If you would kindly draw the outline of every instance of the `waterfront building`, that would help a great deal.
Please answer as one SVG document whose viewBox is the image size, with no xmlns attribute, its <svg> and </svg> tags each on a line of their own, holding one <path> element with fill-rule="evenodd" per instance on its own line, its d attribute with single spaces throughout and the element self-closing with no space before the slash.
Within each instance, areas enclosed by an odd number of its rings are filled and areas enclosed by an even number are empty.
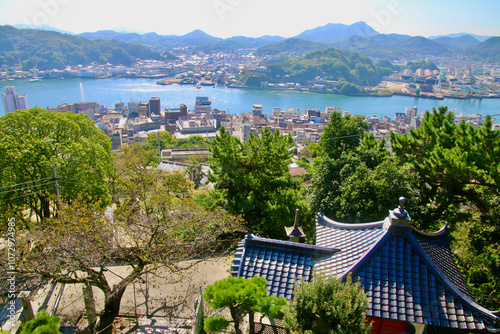
<svg viewBox="0 0 500 334">
<path fill-rule="evenodd" d="M 4 89 L 4 94 L 2 94 L 2 97 L 4 108 L 5 113 L 12 112 L 16 110 L 23 110 L 29 108 L 28 98 L 26 94 L 17 94 L 14 86 L 5 86 Z"/>
<path fill-rule="evenodd" d="M 204 113 L 208 116 L 207 117 L 210 115 L 211 111 L 211 102 L 208 97 L 196 97 L 195 104 L 195 113 L 197 114 Z"/>
<path fill-rule="evenodd" d="M 408 125 L 417 115 L 417 107 L 415 106 L 412 108 L 405 108 L 405 112 L 406 122 Z"/>
<path fill-rule="evenodd" d="M 258 116 L 262 115 L 262 105 L 260 104 L 254 104 L 252 110 L 253 117 L 254 116 Z"/>
<path fill-rule="evenodd" d="M 138 117 L 138 109 L 140 102 L 128 102 L 127 105 L 128 112 L 127 114 L 129 118 L 133 118 Z"/>
<path fill-rule="evenodd" d="M 122 102 L 117 102 L 115 105 L 115 110 L 119 112 L 123 112 L 125 108 L 125 104 Z"/>
</svg>

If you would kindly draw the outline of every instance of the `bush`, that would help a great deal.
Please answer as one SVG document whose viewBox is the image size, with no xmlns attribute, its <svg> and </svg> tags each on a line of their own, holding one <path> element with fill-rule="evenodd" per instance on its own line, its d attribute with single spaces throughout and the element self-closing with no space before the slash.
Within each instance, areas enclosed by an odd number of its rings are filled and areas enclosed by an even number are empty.
<svg viewBox="0 0 500 334">
<path fill-rule="evenodd" d="M 284 324 L 287 330 L 291 333 L 323 334 L 327 333 L 344 334 L 355 334 L 370 333 L 371 327 L 366 321 L 366 312 L 368 301 L 366 296 L 363 291 L 359 289 L 359 283 L 352 284 L 350 276 L 343 282 L 333 277 L 327 277 L 323 275 L 317 275 L 311 283 L 301 281 L 294 290 L 294 300 L 283 307 L 284 319 Z"/>
<path fill-rule="evenodd" d="M 207 318 L 204 321 L 204 329 L 206 332 L 210 332 L 217 333 L 227 329 L 230 323 L 224 316 L 221 315 L 213 317 Z"/>
<path fill-rule="evenodd" d="M 59 316 L 49 316 L 44 309 L 43 311 L 38 312 L 35 319 L 26 322 L 22 327 L 21 334 L 59 334 L 60 320 Z"/>
</svg>

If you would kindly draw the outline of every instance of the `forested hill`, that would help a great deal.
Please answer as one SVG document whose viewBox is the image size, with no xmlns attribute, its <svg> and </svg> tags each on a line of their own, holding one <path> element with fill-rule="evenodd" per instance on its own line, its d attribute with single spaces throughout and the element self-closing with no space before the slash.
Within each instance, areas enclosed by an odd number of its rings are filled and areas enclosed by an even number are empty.
<svg viewBox="0 0 500 334">
<path fill-rule="evenodd" d="M 468 50 L 467 55 L 481 59 L 493 62 L 500 62 L 500 37 L 492 37 Z"/>
<path fill-rule="evenodd" d="M 318 76 L 327 81 L 343 81 L 362 86 L 372 86 L 378 84 L 384 76 L 392 73 L 392 69 L 377 67 L 370 58 L 366 56 L 362 56 L 355 52 L 347 51 L 330 48 L 328 49 L 315 51 L 307 54 L 303 57 L 297 58 L 285 58 L 273 59 L 266 62 L 268 70 L 265 75 L 258 73 L 247 73 L 246 85 L 260 85 L 260 81 L 279 82 L 294 82 L 306 85 L 315 81 Z"/>
<path fill-rule="evenodd" d="M 270 44 L 262 46 L 253 53 L 258 56 L 272 56 L 280 54 L 298 54 L 303 55 L 312 51 L 324 49 L 328 48 L 328 46 L 324 44 L 319 43 L 305 40 L 297 38 L 289 38 L 274 44 Z"/>
<path fill-rule="evenodd" d="M 162 54 L 145 46 L 120 42 L 112 40 L 92 40 L 85 38 L 56 32 L 27 29 L 17 29 L 10 26 L 0 26 L 0 65 L 15 66 L 21 60 L 23 68 L 32 68 L 37 60 L 37 67 L 42 70 L 55 68 L 62 69 L 69 65 L 88 64 L 92 62 L 128 65 L 132 64 L 136 59 L 162 59 Z"/>
</svg>

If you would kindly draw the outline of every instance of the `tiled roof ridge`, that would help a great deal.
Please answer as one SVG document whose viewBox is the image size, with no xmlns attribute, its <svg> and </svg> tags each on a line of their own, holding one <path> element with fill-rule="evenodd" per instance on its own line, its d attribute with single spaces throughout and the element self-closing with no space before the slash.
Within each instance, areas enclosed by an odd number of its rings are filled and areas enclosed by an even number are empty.
<svg viewBox="0 0 500 334">
<path fill-rule="evenodd" d="M 454 284 L 447 277 L 432 260 L 422 247 L 416 238 L 412 233 L 408 233 L 404 238 L 413 246 L 415 251 L 429 264 L 429 268 L 438 279 L 442 281 L 440 282 L 447 288 L 464 304 L 468 304 L 475 311 L 479 313 L 484 317 L 488 318 L 492 323 L 499 323 L 500 320 L 494 313 L 478 304 L 473 300 L 465 294 Z"/>
<path fill-rule="evenodd" d="M 382 228 L 384 221 L 373 222 L 367 223 L 343 223 L 335 221 L 325 216 L 324 215 L 322 212 L 318 213 L 316 217 L 317 223 L 320 223 L 332 227 L 340 229 L 363 229 L 378 228 Z"/>
<path fill-rule="evenodd" d="M 370 261 L 371 257 L 375 254 L 387 243 L 391 236 L 391 232 L 390 234 L 387 230 L 366 252 L 361 256 L 359 260 L 355 263 L 343 273 L 337 276 L 343 280 L 345 280 L 350 273 L 358 271 L 364 264 Z"/>
<path fill-rule="evenodd" d="M 341 250 L 336 248 L 324 247 L 288 241 L 277 240 L 259 237 L 251 234 L 245 237 L 245 241 L 247 245 L 252 244 L 265 244 L 271 246 L 282 248 L 292 249 L 301 252 L 311 253 L 311 254 L 324 256 L 325 255 L 330 255 L 340 251 Z"/>
<path fill-rule="evenodd" d="M 411 228 L 413 234 L 418 237 L 430 239 L 447 237 L 448 236 L 450 232 L 448 227 L 448 223 L 446 223 L 444 227 L 439 230 L 435 232 L 425 232 L 412 227 Z"/>
</svg>

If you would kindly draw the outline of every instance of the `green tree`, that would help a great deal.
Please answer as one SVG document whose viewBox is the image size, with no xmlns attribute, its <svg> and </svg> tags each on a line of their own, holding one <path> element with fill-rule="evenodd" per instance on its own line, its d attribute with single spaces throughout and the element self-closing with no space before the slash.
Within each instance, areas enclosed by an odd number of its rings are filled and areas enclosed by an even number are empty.
<svg viewBox="0 0 500 334">
<path fill-rule="evenodd" d="M 21 334 L 59 334 L 60 320 L 59 316 L 49 316 L 44 309 L 43 311 L 38 312 L 35 318 L 23 324 L 21 328 Z"/>
<path fill-rule="evenodd" d="M 250 332 L 253 333 L 254 324 L 253 314 L 256 312 L 262 312 L 264 316 L 276 317 L 280 312 L 283 305 L 286 305 L 287 301 L 283 298 L 279 298 L 272 296 L 267 296 L 267 291 L 266 287 L 267 283 L 267 279 L 257 276 L 250 279 L 230 277 L 222 279 L 207 287 L 204 293 L 204 297 L 207 301 L 212 309 L 217 310 L 225 307 L 229 308 L 234 327 L 237 334 L 242 334 L 240 324 L 244 316 L 250 314 Z M 205 330 L 212 332 L 217 332 L 228 327 L 229 323 L 220 318 L 206 319 Z"/>
<path fill-rule="evenodd" d="M 337 220 L 353 222 L 370 222 L 382 220 L 388 216 L 388 209 L 392 208 L 396 199 L 403 195 L 411 200 L 410 204 L 415 206 L 419 204 L 419 194 L 418 190 L 419 178 L 411 169 L 409 164 L 402 165 L 396 157 L 387 157 L 379 164 L 371 168 L 368 165 L 363 159 L 354 159 L 348 162 L 348 166 L 356 168 L 353 169 L 348 167 L 341 170 L 340 175 L 341 180 L 338 189 L 337 197 L 334 200 L 332 207 L 336 211 L 333 215 Z"/>
<path fill-rule="evenodd" d="M 371 327 L 366 320 L 366 311 L 368 303 L 368 299 L 364 293 L 359 287 L 359 283 L 352 283 L 350 276 L 343 282 L 331 276 L 327 277 L 322 275 L 314 276 L 313 281 L 309 283 L 302 281 L 296 287 L 294 291 L 294 299 L 283 308 L 284 318 L 284 325 L 290 333 L 333 334 L 349 334 L 370 333 Z"/>
<path fill-rule="evenodd" d="M 163 173 L 144 164 L 148 160 L 142 155 L 135 156 L 131 151 L 117 155 L 116 197 L 122 200 L 115 205 L 114 215 L 110 216 L 109 208 L 105 211 L 100 203 L 91 203 L 85 198 L 73 200 L 70 204 L 63 203 L 57 215 L 31 227 L 29 233 L 19 233 L 17 248 L 19 252 L 16 267 L 18 274 L 34 283 L 52 281 L 64 284 L 83 284 L 88 314 L 95 314 L 93 298 L 90 287 L 96 287 L 104 293 L 104 301 L 98 324 L 89 323 L 89 328 L 111 334 L 113 321 L 119 313 L 122 296 L 129 285 L 147 273 L 155 274 L 159 270 L 167 270 L 167 274 L 180 275 L 187 269 L 210 256 L 220 256 L 236 244 L 240 239 L 233 234 L 242 230 L 241 219 L 220 209 L 205 210 L 190 200 L 191 182 L 178 173 Z M 108 267 L 117 262 L 129 267 L 129 271 L 114 285 L 109 281 Z M 1 259 L 0 277 L 7 277 L 6 254 Z M 193 260 L 186 264 L 185 260 Z"/>
<path fill-rule="evenodd" d="M 483 125 L 477 128 L 464 122 L 455 125 L 453 113 L 449 113 L 446 106 L 425 113 L 420 128 L 413 130 L 407 135 L 391 134 L 391 148 L 402 161 L 409 163 L 420 180 L 418 188 L 423 204 L 412 215 L 422 229 L 433 229 L 445 222 L 449 222 L 454 242 L 451 247 L 457 255 L 458 263 L 464 272 L 470 287 L 482 305 L 494 309 L 500 308 L 500 269 L 498 264 L 500 232 L 499 210 L 500 196 L 500 132 L 493 129 L 491 117 L 487 117 Z"/>
<path fill-rule="evenodd" d="M 500 186 L 500 134 L 498 130 L 493 130 L 491 117 L 488 117 L 482 126 L 476 129 L 472 125 L 462 122 L 457 126 L 454 121 L 454 114 L 448 112 L 447 107 L 441 107 L 431 112 L 426 112 L 420 127 L 405 135 L 391 134 L 391 148 L 402 161 L 410 163 L 422 181 L 420 189 L 424 202 L 431 203 L 424 208 L 423 217 L 428 221 L 438 222 L 446 217 L 449 209 L 467 201 L 478 209 L 481 213 L 486 214 L 491 207 L 489 203 L 491 196 L 498 197 Z"/>
<path fill-rule="evenodd" d="M 208 179 L 215 184 L 215 188 L 211 193 L 211 197 L 220 205 L 228 209 L 231 213 L 244 215 L 248 230 L 268 237 L 285 238 L 284 226 L 292 225 L 296 208 L 299 208 L 307 217 L 308 207 L 302 199 L 298 182 L 293 181 L 287 167 L 291 160 L 294 143 L 291 136 L 282 136 L 277 129 L 274 133 L 267 127 L 261 131 L 261 136 L 257 137 L 251 134 L 248 141 L 243 142 L 227 133 L 222 127 L 220 133 L 213 141 L 210 147 L 211 155 L 209 162 L 212 171 Z M 303 222 L 307 225 L 307 221 Z"/>
<path fill-rule="evenodd" d="M 314 211 L 322 209 L 324 213 L 330 216 L 338 214 L 338 203 L 342 195 L 340 188 L 343 180 L 354 172 L 357 166 L 364 162 L 370 170 L 380 163 L 389 154 L 384 148 L 384 141 L 376 141 L 372 135 L 364 135 L 367 124 L 359 117 L 342 117 L 340 113 L 333 113 L 330 120 L 321 137 L 318 145 L 313 148 L 313 154 L 316 154 L 312 170 L 311 186 L 307 190 L 307 196 Z"/>
<path fill-rule="evenodd" d="M 319 143 L 322 155 L 332 158 L 338 158 L 342 152 L 354 149 L 360 145 L 362 136 L 368 128 L 368 124 L 363 121 L 364 117 L 352 117 L 348 115 L 344 117 L 339 112 L 335 112 L 330 115 L 330 120 L 325 128 L 323 133 L 320 138 Z"/>
<path fill-rule="evenodd" d="M 4 190 L 0 195 L 0 203 L 7 207 L 16 207 L 27 211 L 29 216 L 35 215 L 40 220 L 51 217 L 50 198 L 56 194 L 53 164 L 55 164 L 62 202 L 69 203 L 82 193 L 91 201 L 100 201 L 103 205 L 109 203 L 111 198 L 106 180 L 112 172 L 111 142 L 104 132 L 97 128 L 92 120 L 85 114 L 56 113 L 35 107 L 27 110 L 20 110 L 6 115 L 0 118 L 0 136 L 2 140 L 0 144 L 0 185 Z"/>
<path fill-rule="evenodd" d="M 163 149 L 174 147 L 176 146 L 177 142 L 176 140 L 170 132 L 166 131 L 163 131 L 152 134 L 149 135 L 144 142 L 145 144 L 145 149 L 150 150 L 157 152 L 158 152 L 158 135 L 160 138 L 160 148 Z"/>
</svg>

